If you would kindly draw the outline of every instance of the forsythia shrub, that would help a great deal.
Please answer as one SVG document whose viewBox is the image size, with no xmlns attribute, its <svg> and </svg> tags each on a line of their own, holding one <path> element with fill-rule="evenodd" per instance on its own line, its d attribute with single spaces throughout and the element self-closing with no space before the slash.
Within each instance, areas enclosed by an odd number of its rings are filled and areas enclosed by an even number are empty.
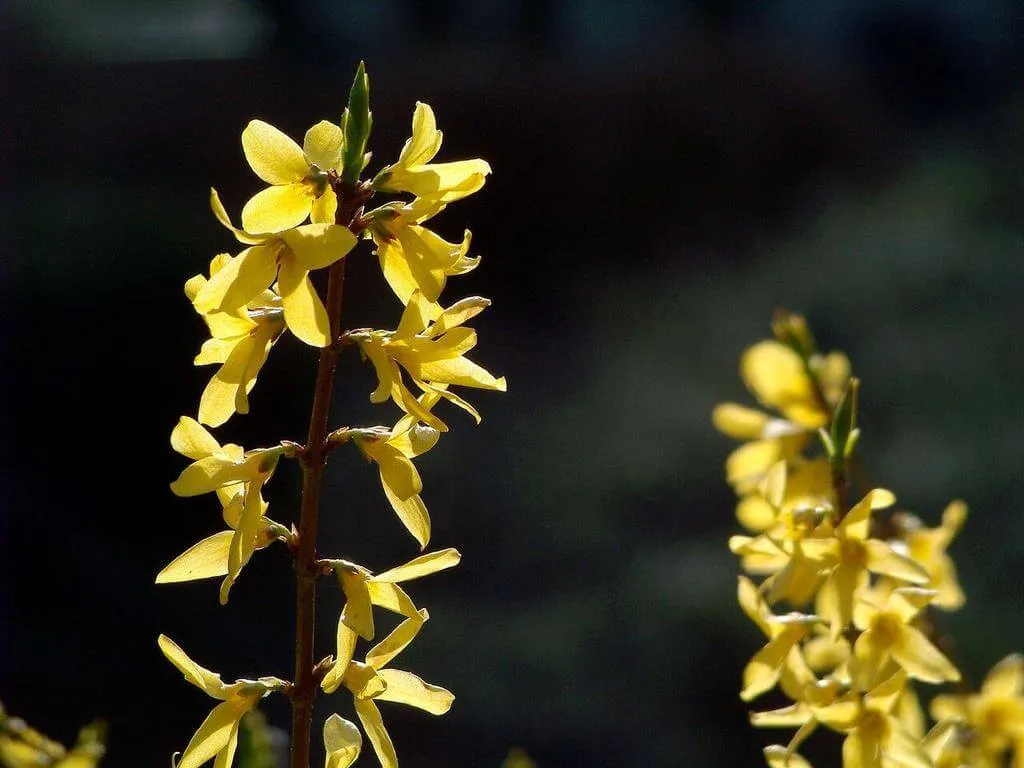
<svg viewBox="0 0 1024 768">
<path fill-rule="evenodd" d="M 942 649 L 949 644 L 937 629 L 940 612 L 958 610 L 966 601 L 947 548 L 966 519 L 964 502 L 951 501 L 934 529 L 907 511 L 893 511 L 896 496 L 883 488 L 864 488 L 852 497 L 850 460 L 857 443 L 857 379 L 851 376 L 849 360 L 841 353 L 820 354 L 803 318 L 780 310 L 772 324 L 775 338 L 757 343 L 743 354 L 740 373 L 748 389 L 770 413 L 727 402 L 714 409 L 713 422 L 722 433 L 745 442 L 727 458 L 727 479 L 739 497 L 736 515 L 749 534 L 733 536 L 728 544 L 748 576 L 739 576 L 739 605 L 767 640 L 743 671 L 741 698 L 748 702 L 777 687 L 792 704 L 750 714 L 756 727 L 796 729 L 787 746 L 773 745 L 764 750 L 770 767 L 806 768 L 810 764 L 796 750 L 821 725 L 842 735 L 842 768 L 991 768 L 1024 765 L 1024 657 L 1011 654 L 990 670 L 978 693 L 967 693 L 958 668 Z M 960 684 L 956 692 L 934 695 L 928 708 L 935 725 L 927 729 L 916 685 Z"/>
<path fill-rule="evenodd" d="M 159 572 L 157 583 L 221 577 L 219 600 L 225 604 L 246 563 L 260 550 L 280 541 L 294 554 L 297 604 L 295 672 L 292 681 L 270 676 L 230 682 L 196 663 L 172 639 L 161 635 L 158 646 L 188 681 L 218 702 L 182 753 L 177 768 L 197 768 L 213 759 L 216 768 L 230 767 L 237 747 L 241 719 L 265 697 L 280 693 L 292 702 L 291 768 L 309 768 L 312 707 L 318 691 L 349 693 L 363 732 L 351 721 L 332 714 L 322 726 L 327 768 L 346 768 L 359 757 L 364 732 L 383 767 L 392 768 L 399 763 L 377 703 L 400 702 L 439 716 L 451 707 L 453 694 L 391 664 L 422 630 L 429 613 L 415 604 L 402 584 L 458 564 L 460 553 L 450 548 L 419 555 L 408 562 L 380 571 L 318 552 L 317 525 L 323 471 L 329 455 L 348 442 L 377 467 L 385 499 L 423 551 L 430 540 L 430 519 L 421 495 L 423 485 L 413 459 L 432 449 L 448 426 L 433 410 L 443 400 L 481 418 L 453 386 L 504 391 L 506 384 L 466 357 L 478 341 L 467 323 L 491 304 L 486 298 L 469 297 L 444 306 L 440 299 L 448 277 L 469 273 L 480 261 L 469 255 L 470 235 L 449 243 L 425 225 L 446 206 L 481 189 L 491 168 L 482 159 L 432 163 L 443 139 L 429 105 L 416 104 L 411 133 L 396 162 L 363 181 L 371 122 L 367 75 L 360 64 L 340 126 L 323 120 L 308 130 L 301 147 L 273 126 L 255 119 L 242 132 L 242 147 L 252 170 L 267 185 L 246 202 L 236 228 L 215 190 L 210 196 L 214 214 L 244 247 L 239 253 L 215 255 L 207 271 L 188 280 L 184 291 L 211 332 L 194 363 L 218 366 L 200 400 L 196 418 L 183 416 L 170 436 L 173 449 L 192 461 L 170 487 L 179 497 L 215 493 L 225 528 L 194 545 Z M 249 411 L 248 397 L 272 347 L 287 333 L 320 351 L 308 436 L 304 444 L 284 440 L 263 449 L 220 443 L 208 430 Z M 341 318 L 345 266 L 359 240 L 370 241 L 386 281 L 405 308 L 395 330 L 343 329 Z M 393 402 L 403 414 L 390 426 L 329 428 L 329 409 L 338 356 L 351 347 L 371 363 L 378 383 L 369 397 L 374 403 Z M 281 460 L 296 460 L 304 470 L 299 518 L 290 525 L 271 520 L 262 492 Z M 335 653 L 318 661 L 314 646 L 316 584 L 324 576 L 334 576 L 346 600 L 337 624 Z M 400 623 L 357 658 L 357 643 L 379 638 L 375 607 L 398 615 Z M 310 280 L 310 272 L 328 270 L 325 302 Z M 398 197 L 367 211 L 370 201 L 383 193 Z"/>
</svg>

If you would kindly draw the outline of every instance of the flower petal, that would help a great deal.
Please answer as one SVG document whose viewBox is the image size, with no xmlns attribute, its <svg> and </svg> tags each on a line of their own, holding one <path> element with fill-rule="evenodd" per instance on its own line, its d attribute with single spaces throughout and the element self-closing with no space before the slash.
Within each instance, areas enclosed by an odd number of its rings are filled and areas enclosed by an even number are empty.
<svg viewBox="0 0 1024 768">
<path fill-rule="evenodd" d="M 436 715 L 444 714 L 449 710 L 454 700 L 453 694 L 444 688 L 427 683 L 414 674 L 402 670 L 390 669 L 382 669 L 379 674 L 387 684 L 387 688 L 375 698 L 379 701 L 387 701 L 409 705 Z"/>
<path fill-rule="evenodd" d="M 224 699 L 226 695 L 225 691 L 227 687 L 222 681 L 220 676 L 196 663 L 173 641 L 165 635 L 159 635 L 158 644 L 165 657 L 184 675 L 185 679 L 202 690 L 208 695 L 217 699 Z"/>
<path fill-rule="evenodd" d="M 362 746 L 362 736 L 356 725 L 336 714 L 332 714 L 325 721 L 323 735 L 326 754 L 325 768 L 347 768 L 352 765 L 359 756 Z"/>
<path fill-rule="evenodd" d="M 325 307 L 308 277 L 308 272 L 296 264 L 293 259 L 287 259 L 282 262 L 278 285 L 282 300 L 285 321 L 288 327 L 297 338 L 314 347 L 326 347 L 330 342 L 329 321 Z"/>
<path fill-rule="evenodd" d="M 372 700 L 355 698 L 354 703 L 357 714 L 381 764 L 382 768 L 398 768 L 397 756 L 391 739 L 384 725 L 378 709 Z"/>
<path fill-rule="evenodd" d="M 366 663 L 378 671 L 384 668 L 390 661 L 401 653 L 412 641 L 418 633 L 429 616 L 426 610 L 422 608 L 416 616 L 405 619 L 387 636 L 379 643 L 369 650 L 366 656 Z"/>
<path fill-rule="evenodd" d="M 947 657 L 943 654 L 917 629 L 911 626 L 903 626 L 902 631 L 902 640 L 890 650 L 893 658 L 910 676 L 922 681 L 936 684 L 946 681 L 956 682 L 961 678 L 960 673 Z"/>
<path fill-rule="evenodd" d="M 211 434 L 194 419 L 183 415 L 171 433 L 171 444 L 173 449 L 180 454 L 194 460 L 199 460 L 207 457 L 220 450 L 221 446 Z"/>
<path fill-rule="evenodd" d="M 307 184 L 295 183 L 281 186 L 273 186 L 263 189 L 248 200 L 242 210 L 241 219 L 244 231 L 254 233 L 282 233 L 300 224 L 310 215 L 313 201 L 313 191 Z"/>
<path fill-rule="evenodd" d="M 383 486 L 384 493 L 391 506 L 402 523 L 419 544 L 421 549 L 425 548 L 429 542 L 431 530 L 430 518 L 424 503 L 419 495 L 415 495 L 405 500 L 398 498 L 387 486 Z"/>
<path fill-rule="evenodd" d="M 217 311 L 222 312 L 230 312 L 243 307 L 273 283 L 278 268 L 277 261 L 278 247 L 271 245 L 257 245 L 245 249 L 221 269 L 200 289 L 193 303 L 197 312 L 204 315 Z"/>
<path fill-rule="evenodd" d="M 455 548 L 448 548 L 443 550 L 422 555 L 402 565 L 376 575 L 371 580 L 378 582 L 402 582 L 415 579 L 453 567 L 461 561 L 461 555 Z"/>
<path fill-rule="evenodd" d="M 282 233 L 282 237 L 292 251 L 298 264 L 308 271 L 325 268 L 342 258 L 356 245 L 357 239 L 348 228 L 331 223 L 314 223 L 301 226 Z"/>
<path fill-rule="evenodd" d="M 342 682 L 353 656 L 358 636 L 354 631 L 347 626 L 343 620 L 339 617 L 336 634 L 336 652 L 334 662 L 321 682 L 321 688 L 328 694 L 335 692 Z"/>
<path fill-rule="evenodd" d="M 233 533 L 231 530 L 219 532 L 195 544 L 162 569 L 156 577 L 155 583 L 171 583 L 223 576 L 228 573 L 228 552 Z"/>
<path fill-rule="evenodd" d="M 288 184 L 301 181 L 309 172 L 309 163 L 301 148 L 292 139 L 275 127 L 261 120 L 252 120 L 243 131 L 241 139 L 245 156 L 256 175 L 268 184 L 275 185 Z"/>
<path fill-rule="evenodd" d="M 178 763 L 176 768 L 198 768 L 229 747 L 233 738 L 237 739 L 238 724 L 240 719 L 254 704 L 255 700 L 249 701 L 241 699 L 221 703 L 214 708 L 195 733 Z"/>
</svg>

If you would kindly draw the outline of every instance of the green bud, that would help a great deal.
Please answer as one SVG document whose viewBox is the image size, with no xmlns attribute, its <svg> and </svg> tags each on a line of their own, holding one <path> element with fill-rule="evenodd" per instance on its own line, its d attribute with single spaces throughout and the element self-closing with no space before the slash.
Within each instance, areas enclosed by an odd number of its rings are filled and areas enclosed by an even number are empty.
<svg viewBox="0 0 1024 768">
<path fill-rule="evenodd" d="M 830 453 L 830 459 L 833 465 L 844 463 L 847 458 L 851 455 L 859 435 L 859 431 L 856 427 L 857 405 L 859 386 L 859 380 L 853 376 L 849 381 L 833 417 L 830 434 L 832 449 Z"/>
<path fill-rule="evenodd" d="M 353 184 L 357 182 L 362 171 L 369 160 L 369 156 L 366 152 L 372 124 L 372 116 L 369 109 L 369 85 L 364 63 L 360 62 L 350 91 L 348 105 L 343 114 L 341 124 L 344 135 L 344 147 L 342 181 Z"/>
</svg>

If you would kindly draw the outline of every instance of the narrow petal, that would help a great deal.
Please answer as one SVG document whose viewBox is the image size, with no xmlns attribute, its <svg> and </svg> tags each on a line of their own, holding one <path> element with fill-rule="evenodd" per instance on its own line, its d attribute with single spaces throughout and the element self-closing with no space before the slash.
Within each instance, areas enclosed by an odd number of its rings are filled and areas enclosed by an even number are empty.
<svg viewBox="0 0 1024 768">
<path fill-rule="evenodd" d="M 442 550 L 422 555 L 402 565 L 374 576 L 372 580 L 379 582 L 402 582 L 412 580 L 453 567 L 461 561 L 461 555 L 454 547 Z"/>
<path fill-rule="evenodd" d="M 198 411 L 199 421 L 212 427 L 222 426 L 236 411 L 240 392 L 244 403 L 243 414 L 247 409 L 247 401 L 245 397 L 249 363 L 256 346 L 256 341 L 253 337 L 247 336 L 236 344 L 228 358 L 211 379 L 203 391 Z"/>
<path fill-rule="evenodd" d="M 507 390 L 507 384 L 504 377 L 496 378 L 481 366 L 463 357 L 424 363 L 412 374 L 417 378 L 427 381 L 470 387 L 503 392 Z"/>
<path fill-rule="evenodd" d="M 371 640 L 374 635 L 374 624 L 371 599 L 367 587 L 366 579 L 362 573 L 340 569 L 339 578 L 346 598 L 346 602 L 340 620 L 348 627 L 366 640 Z"/>
<path fill-rule="evenodd" d="M 387 701 L 409 705 L 436 715 L 444 714 L 449 710 L 454 700 L 453 694 L 444 688 L 427 683 L 415 675 L 406 671 L 391 669 L 382 669 L 379 674 L 387 684 L 387 688 L 375 699 L 379 701 Z"/>
<path fill-rule="evenodd" d="M 488 299 L 474 296 L 462 299 L 444 310 L 436 319 L 430 330 L 430 335 L 435 337 L 452 329 L 461 326 L 490 306 L 492 302 Z"/>
<path fill-rule="evenodd" d="M 780 745 L 773 745 L 763 749 L 765 758 L 769 768 L 812 768 L 811 764 L 799 754 L 793 753 L 785 747 Z"/>
<path fill-rule="evenodd" d="M 186 497 L 211 492 L 226 485 L 248 479 L 245 466 L 223 456 L 217 455 L 201 459 L 188 466 L 170 486 L 172 491 L 176 495 Z"/>
<path fill-rule="evenodd" d="M 278 285 L 281 294 L 285 321 L 288 327 L 297 338 L 314 347 L 326 347 L 330 342 L 330 333 L 327 313 L 320 298 L 308 277 L 308 273 L 289 258 L 282 263 Z"/>
<path fill-rule="evenodd" d="M 412 461 L 391 446 L 386 446 L 390 451 L 378 453 L 377 457 L 381 482 L 385 489 L 399 499 L 404 501 L 420 493 L 423 489 L 421 478 Z"/>
<path fill-rule="evenodd" d="M 426 507 L 419 494 L 403 500 L 389 490 L 388 486 L 383 486 L 384 493 L 391 506 L 402 523 L 419 544 L 421 549 L 425 548 L 429 542 L 431 529 L 430 518 Z"/>
<path fill-rule="evenodd" d="M 325 721 L 323 735 L 326 757 L 325 768 L 347 768 L 352 765 L 359 756 L 362 746 L 362 735 L 354 724 L 336 714 L 332 714 Z"/>
<path fill-rule="evenodd" d="M 171 444 L 173 449 L 180 454 L 194 460 L 199 460 L 207 457 L 220 450 L 221 446 L 211 434 L 194 419 L 183 415 L 171 433 Z"/>
<path fill-rule="evenodd" d="M 231 731 L 229 737 L 228 742 L 222 750 L 217 754 L 213 768 L 231 768 L 237 748 L 240 725 L 239 719 Z"/>
<path fill-rule="evenodd" d="M 448 203 L 468 196 L 478 191 L 484 184 L 491 171 L 489 164 L 480 158 L 419 166 L 395 171 L 388 181 L 388 186 L 418 196 L 440 195 Z"/>
<path fill-rule="evenodd" d="M 331 223 L 314 223 L 295 228 L 282 233 L 282 237 L 293 253 L 299 265 L 308 271 L 325 268 L 342 258 L 356 245 L 357 239 L 348 228 Z"/>
<path fill-rule="evenodd" d="M 405 619 L 386 637 L 366 654 L 366 663 L 378 671 L 384 668 L 389 662 L 403 651 L 416 636 L 429 616 L 425 610 L 421 610 L 416 616 Z"/>
<path fill-rule="evenodd" d="M 328 185 L 321 194 L 314 199 L 311 208 L 310 219 L 312 224 L 335 224 L 338 206 L 337 196 L 333 189 Z"/>
<path fill-rule="evenodd" d="M 339 617 L 336 633 L 336 651 L 333 665 L 328 671 L 321 683 L 322 689 L 329 694 L 335 692 L 342 682 L 353 656 L 358 636 L 354 631 L 347 626 L 343 620 Z"/>
<path fill-rule="evenodd" d="M 379 711 L 372 700 L 355 698 L 354 704 L 357 714 L 381 764 L 382 768 L 398 768 L 397 756 L 391 739 L 384 725 Z"/>
<path fill-rule="evenodd" d="M 241 218 L 243 229 L 253 233 L 274 233 L 283 232 L 302 223 L 310 215 L 313 199 L 312 192 L 308 185 L 300 182 L 278 186 L 266 187 L 249 199 L 243 207 Z"/>
<path fill-rule="evenodd" d="M 986 675 L 980 688 L 983 695 L 995 697 L 1013 697 L 1020 696 L 1024 690 L 1024 657 L 1020 654 L 1012 654 L 999 661 Z"/>
<path fill-rule="evenodd" d="M 242 143 L 245 156 L 256 175 L 269 185 L 282 185 L 301 181 L 309 171 L 309 164 L 301 148 L 292 139 L 275 127 L 261 120 L 252 120 L 242 132 Z"/>
<path fill-rule="evenodd" d="M 918 563 L 912 559 L 896 552 L 885 542 L 874 539 L 869 539 L 864 542 L 868 553 L 867 568 L 873 572 L 914 584 L 927 584 L 930 579 L 928 572 Z"/>
<path fill-rule="evenodd" d="M 396 584 L 371 580 L 367 584 L 372 604 L 406 617 L 413 617 L 418 614 L 418 610 L 408 594 Z"/>
<path fill-rule="evenodd" d="M 398 164 L 405 167 L 424 164 L 430 161 L 439 150 L 442 140 L 442 135 L 436 126 L 436 120 L 433 110 L 428 104 L 417 102 L 415 106 L 412 121 L 411 136 L 405 143 L 400 153 Z"/>
<path fill-rule="evenodd" d="M 233 531 L 221 531 L 197 543 L 169 563 L 156 577 L 156 583 L 171 583 L 225 576 L 228 571 L 228 551 Z"/>
<path fill-rule="evenodd" d="M 178 763 L 176 768 L 199 768 L 229 746 L 233 735 L 237 737 L 238 723 L 241 717 L 253 705 L 245 700 L 235 700 L 221 703 L 214 708 L 195 733 Z"/>
<path fill-rule="evenodd" d="M 959 680 L 961 675 L 954 665 L 916 628 L 905 625 L 902 629 L 903 639 L 892 648 L 891 652 L 894 659 L 910 676 L 928 683 L 954 682 Z"/>
<path fill-rule="evenodd" d="M 214 698 L 224 699 L 226 688 L 219 675 L 194 662 L 177 644 L 165 635 L 159 635 L 158 644 L 165 657 L 184 675 L 185 679 L 202 690 L 208 695 Z"/>
</svg>

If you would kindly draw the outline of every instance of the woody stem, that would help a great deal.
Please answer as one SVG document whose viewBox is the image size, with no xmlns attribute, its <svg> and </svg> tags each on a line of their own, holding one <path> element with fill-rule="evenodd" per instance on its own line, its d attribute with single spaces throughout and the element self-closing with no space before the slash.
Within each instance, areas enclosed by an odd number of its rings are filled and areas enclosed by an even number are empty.
<svg viewBox="0 0 1024 768">
<path fill-rule="evenodd" d="M 297 549 L 295 555 L 296 589 L 296 635 L 294 684 L 291 693 L 292 709 L 291 768 L 309 768 L 312 714 L 318 683 L 315 672 L 314 649 L 316 605 L 316 583 L 319 573 L 316 546 L 320 493 L 327 454 L 325 447 L 331 399 L 334 387 L 339 348 L 329 343 L 320 353 L 307 440 L 302 458 L 303 476 Z M 341 258 L 329 267 L 326 307 L 331 341 L 339 338 L 346 258 Z M 349 227 L 359 214 L 358 190 L 338 184 L 339 204 L 336 223 Z"/>
</svg>

